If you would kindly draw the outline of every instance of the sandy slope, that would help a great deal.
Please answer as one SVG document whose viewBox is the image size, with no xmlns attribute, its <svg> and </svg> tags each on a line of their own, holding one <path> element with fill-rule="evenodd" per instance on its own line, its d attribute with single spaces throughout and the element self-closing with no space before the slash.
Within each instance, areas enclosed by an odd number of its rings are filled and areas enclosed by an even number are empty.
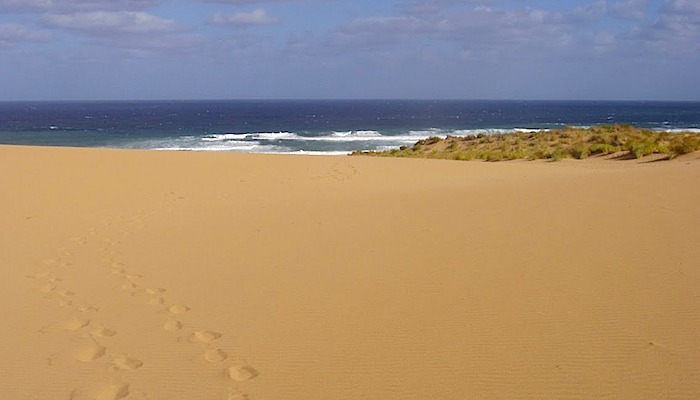
<svg viewBox="0 0 700 400">
<path fill-rule="evenodd" d="M 658 163 L 590 161 L 488 163 L 337 157 L 305 157 L 34 148 L 0 146 L 0 398 L 4 400 L 47 399 L 446 399 L 700 399 L 700 157 Z"/>
</svg>

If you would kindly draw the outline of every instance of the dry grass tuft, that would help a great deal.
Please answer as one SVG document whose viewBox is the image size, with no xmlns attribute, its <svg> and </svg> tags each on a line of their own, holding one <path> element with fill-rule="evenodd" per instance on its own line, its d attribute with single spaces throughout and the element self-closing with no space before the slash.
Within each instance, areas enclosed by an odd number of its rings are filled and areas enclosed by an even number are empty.
<svg viewBox="0 0 700 400">
<path fill-rule="evenodd" d="M 628 125 L 606 125 L 586 129 L 569 127 L 558 130 L 486 135 L 482 134 L 463 137 L 448 137 L 444 139 L 435 136 L 419 141 L 413 146 L 404 146 L 400 148 L 382 152 L 354 152 L 353 155 L 448 159 L 455 160 L 473 160 L 500 161 L 520 159 L 548 159 L 554 161 L 565 158 L 584 159 L 590 156 L 598 156 L 622 152 L 622 156 L 638 158 L 653 154 L 664 154 L 668 159 L 700 150 L 700 134 L 689 132 L 660 132 L 636 128 Z"/>
</svg>

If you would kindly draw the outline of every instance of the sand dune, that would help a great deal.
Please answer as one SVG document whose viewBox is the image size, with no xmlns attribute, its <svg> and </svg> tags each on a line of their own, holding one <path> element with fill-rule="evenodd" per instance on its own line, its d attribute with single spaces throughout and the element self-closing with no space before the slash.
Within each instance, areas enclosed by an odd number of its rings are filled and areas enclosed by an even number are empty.
<svg viewBox="0 0 700 400">
<path fill-rule="evenodd" d="M 0 146 L 0 265 L 4 273 L 0 285 L 0 399 L 48 399 L 442 399 L 698 399 L 700 395 L 700 156 L 692 154 L 670 162 L 649 163 L 605 160 L 494 163 L 340 157 L 312 157 L 124 151 Z"/>
</svg>

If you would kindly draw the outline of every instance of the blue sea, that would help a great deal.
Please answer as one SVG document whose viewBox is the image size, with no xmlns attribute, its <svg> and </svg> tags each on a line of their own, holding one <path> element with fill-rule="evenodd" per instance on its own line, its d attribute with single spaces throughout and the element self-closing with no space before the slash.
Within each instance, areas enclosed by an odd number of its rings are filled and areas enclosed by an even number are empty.
<svg viewBox="0 0 700 400">
<path fill-rule="evenodd" d="M 0 144 L 169 150 L 220 151 L 261 153 L 346 154 L 355 150 L 383 150 L 411 144 L 431 136 L 463 136 L 472 134 L 554 129 L 569 126 L 584 127 L 616 123 L 658 130 L 690 130 L 700 133 L 700 102 L 616 102 L 594 101 L 468 101 L 437 100 L 231 100 L 223 101 L 21 102 L 0 102 Z"/>
</svg>

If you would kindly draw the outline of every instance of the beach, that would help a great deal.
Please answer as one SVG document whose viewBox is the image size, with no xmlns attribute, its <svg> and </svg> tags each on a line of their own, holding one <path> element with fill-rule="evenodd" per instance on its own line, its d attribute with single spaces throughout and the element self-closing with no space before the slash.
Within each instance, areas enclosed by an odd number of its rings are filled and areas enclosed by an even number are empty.
<svg viewBox="0 0 700 400">
<path fill-rule="evenodd" d="M 700 399 L 700 153 L 660 162 L 592 157 L 586 160 L 485 162 L 384 158 L 276 155 L 0 146 L 0 242 L 1 292 L 0 398 L 4 400 L 45 399 L 180 399 L 187 400 L 362 399 Z"/>
</svg>

